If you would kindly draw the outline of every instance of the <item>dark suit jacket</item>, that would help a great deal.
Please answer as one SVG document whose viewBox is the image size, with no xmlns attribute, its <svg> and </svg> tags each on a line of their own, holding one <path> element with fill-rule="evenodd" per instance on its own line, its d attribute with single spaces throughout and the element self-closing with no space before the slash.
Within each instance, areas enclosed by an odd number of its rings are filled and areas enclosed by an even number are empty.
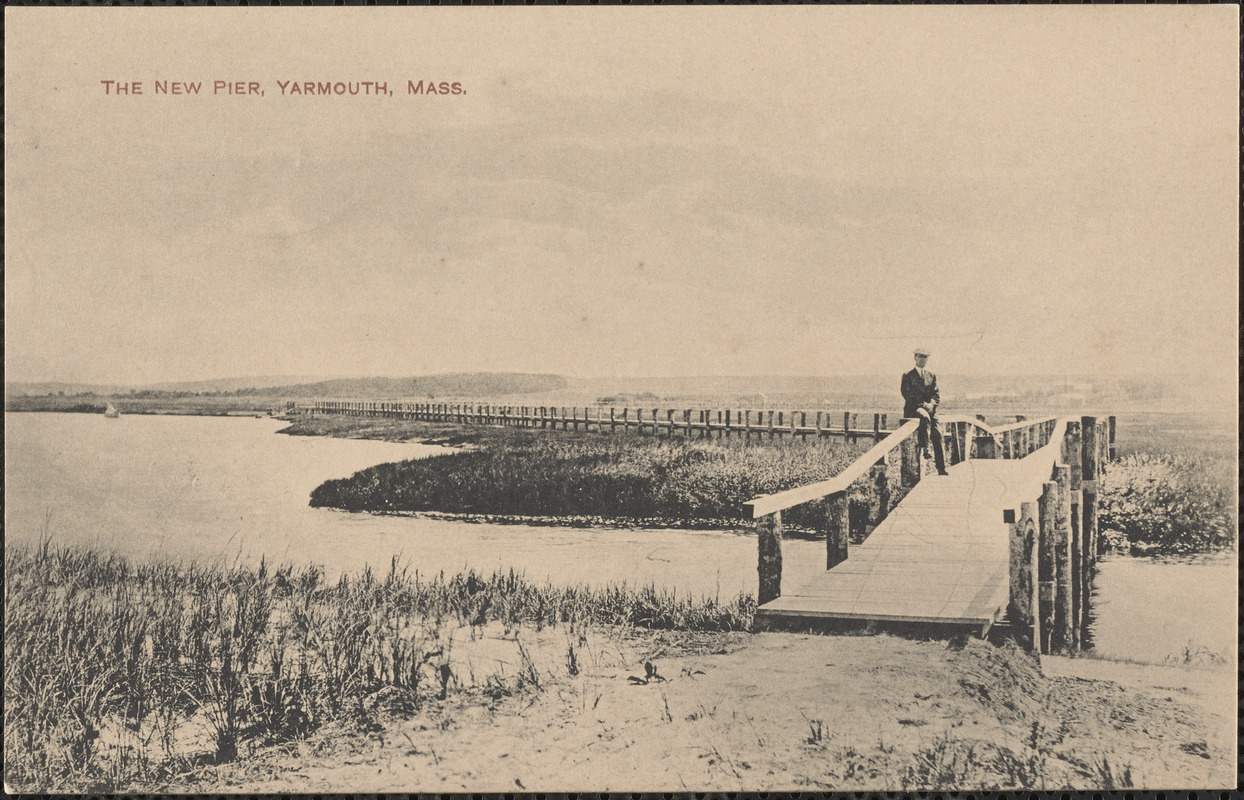
<svg viewBox="0 0 1244 800">
<path fill-rule="evenodd" d="M 931 403 L 935 407 L 941 401 L 935 374 L 926 369 L 923 380 L 916 368 L 902 375 L 901 386 L 901 392 L 905 402 L 904 413 L 904 418 L 913 418 L 917 416 L 917 410 L 923 403 Z"/>
</svg>

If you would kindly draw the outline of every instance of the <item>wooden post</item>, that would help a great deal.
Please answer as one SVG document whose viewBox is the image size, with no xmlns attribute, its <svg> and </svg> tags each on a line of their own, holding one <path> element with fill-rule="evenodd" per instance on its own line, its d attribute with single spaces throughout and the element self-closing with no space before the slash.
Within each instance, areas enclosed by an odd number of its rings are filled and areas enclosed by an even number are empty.
<svg viewBox="0 0 1244 800">
<path fill-rule="evenodd" d="M 887 459 L 883 456 L 872 469 L 872 484 L 870 492 L 871 503 L 870 512 L 870 523 L 873 529 L 887 517 L 891 506 L 890 502 L 891 498 Z"/>
<path fill-rule="evenodd" d="M 791 440 L 793 443 L 794 439 L 796 430 L 796 412 L 792 411 L 790 414 L 790 426 Z"/>
<path fill-rule="evenodd" d="M 849 532 L 849 507 L 846 491 L 841 491 L 830 495 L 826 499 L 826 524 L 827 554 L 826 569 L 830 569 L 847 560 L 848 556 Z"/>
<path fill-rule="evenodd" d="M 744 415 L 744 432 L 745 442 L 750 442 L 751 428 L 751 410 L 745 410 Z"/>
<path fill-rule="evenodd" d="M 1080 491 L 1083 476 L 1082 460 L 1081 422 L 1077 420 L 1068 420 L 1061 448 L 1061 461 L 1070 467 L 1070 487 L 1073 492 Z"/>
<path fill-rule="evenodd" d="M 815 422 L 817 434 L 817 441 L 821 440 L 823 428 L 822 422 L 823 412 L 819 411 L 816 414 Z"/>
<path fill-rule="evenodd" d="M 781 511 L 755 519 L 758 543 L 758 571 L 759 577 L 758 604 L 763 605 L 781 596 L 782 555 L 781 550 Z"/>
<path fill-rule="evenodd" d="M 1099 428 L 1098 439 L 1100 446 L 1100 452 L 1098 457 L 1099 463 L 1099 479 L 1104 472 L 1106 465 L 1109 461 L 1108 424 L 1103 420 L 1098 423 Z"/>
<path fill-rule="evenodd" d="M 1082 531 L 1086 538 L 1089 566 L 1094 566 L 1098 557 L 1097 524 L 1097 478 L 1100 470 L 1099 457 L 1098 427 L 1096 418 L 1091 416 L 1083 416 L 1081 419 L 1082 455 Z"/>
<path fill-rule="evenodd" d="M 800 435 L 801 441 L 806 441 L 807 417 L 806 412 L 800 411 L 800 427 L 802 431 Z"/>
<path fill-rule="evenodd" d="M 910 488 L 914 486 L 920 481 L 922 473 L 922 460 L 918 451 L 916 434 L 912 433 L 905 438 L 900 445 L 901 451 L 901 485 L 905 488 Z"/>
<path fill-rule="evenodd" d="M 1113 414 L 1107 417 L 1108 443 L 1108 460 L 1113 461 L 1117 458 L 1116 439 L 1116 418 Z"/>
<path fill-rule="evenodd" d="M 771 441 L 774 437 L 774 411 L 770 410 L 768 412 L 768 427 L 769 437 Z"/>
<path fill-rule="evenodd" d="M 1030 647 L 1039 641 L 1035 628 L 1037 619 L 1033 612 L 1034 590 L 1034 569 L 1037 544 L 1036 503 L 1027 502 L 1021 504 L 1018 515 L 1014 509 L 1004 510 L 1004 522 L 1010 522 L 1009 551 L 1009 567 L 1010 575 L 1008 616 L 1014 626 L 1026 633 Z"/>
<path fill-rule="evenodd" d="M 1074 651 L 1079 652 L 1083 643 L 1088 624 L 1088 605 L 1091 589 L 1083 545 L 1082 520 L 1082 490 L 1075 490 L 1071 493 L 1070 516 L 1072 601 L 1073 637 L 1072 647 Z"/>
<path fill-rule="evenodd" d="M 1038 576 L 1038 606 L 1036 610 L 1039 621 L 1039 653 L 1053 653 L 1056 646 L 1055 631 L 1056 558 L 1055 539 L 1057 496 L 1057 484 L 1051 481 L 1044 484 L 1038 507 Z"/>
<path fill-rule="evenodd" d="M 1072 562 L 1071 537 L 1071 500 L 1069 467 L 1063 463 L 1054 466 L 1054 475 L 1058 493 L 1055 511 L 1056 584 L 1056 596 L 1057 608 L 1055 614 L 1058 629 L 1057 634 L 1062 648 L 1067 651 L 1074 651 L 1076 638 L 1076 620 L 1073 602 L 1073 585 L 1076 579 Z"/>
<path fill-rule="evenodd" d="M 728 439 L 731 432 L 731 410 L 726 408 L 724 421 L 725 427 L 725 437 Z"/>
<path fill-rule="evenodd" d="M 851 422 L 851 414 L 849 411 L 843 413 L 844 442 L 853 441 L 850 436 Z"/>
<path fill-rule="evenodd" d="M 874 413 L 873 418 L 873 429 L 874 441 L 879 442 L 883 438 L 881 432 L 881 415 L 878 413 Z"/>
</svg>

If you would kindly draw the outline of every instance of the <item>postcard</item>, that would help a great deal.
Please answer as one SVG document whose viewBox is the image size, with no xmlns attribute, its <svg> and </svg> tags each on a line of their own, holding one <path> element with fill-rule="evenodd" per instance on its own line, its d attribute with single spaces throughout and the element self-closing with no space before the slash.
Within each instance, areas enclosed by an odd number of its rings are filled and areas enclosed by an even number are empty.
<svg viewBox="0 0 1244 800">
<path fill-rule="evenodd" d="M 1137 6 L 5 8 L 5 786 L 11 792 L 229 793 L 865 790 L 1214 789 L 1235 785 L 1237 755 L 1239 31 L 1235 7 Z"/>
</svg>

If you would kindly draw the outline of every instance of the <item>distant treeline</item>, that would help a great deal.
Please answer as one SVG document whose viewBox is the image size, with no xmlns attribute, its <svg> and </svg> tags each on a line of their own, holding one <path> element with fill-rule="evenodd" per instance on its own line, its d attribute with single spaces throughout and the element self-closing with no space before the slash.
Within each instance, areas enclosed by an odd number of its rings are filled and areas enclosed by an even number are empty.
<svg viewBox="0 0 1244 800">
<path fill-rule="evenodd" d="M 6 384 L 6 398 L 25 397 L 123 397 L 173 399 L 201 397 L 324 397 L 379 398 L 491 397 L 563 390 L 570 384 L 565 377 L 550 374 L 506 373 L 448 373 L 435 375 L 393 378 L 389 377 L 345 378 L 274 385 L 271 379 L 258 379 L 254 386 L 238 386 L 239 379 L 141 387 L 87 386 L 80 384 Z"/>
</svg>

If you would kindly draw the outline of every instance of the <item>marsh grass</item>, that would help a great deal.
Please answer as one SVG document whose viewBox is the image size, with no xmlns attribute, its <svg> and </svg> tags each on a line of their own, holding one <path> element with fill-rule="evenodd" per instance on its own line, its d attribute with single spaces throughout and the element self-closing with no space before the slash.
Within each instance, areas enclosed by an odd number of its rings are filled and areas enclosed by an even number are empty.
<svg viewBox="0 0 1244 800">
<path fill-rule="evenodd" d="M 420 511 L 527 516 L 571 516 L 622 519 L 743 519 L 743 504 L 757 496 L 827 479 L 841 471 L 871 443 L 779 441 L 695 440 L 665 436 L 570 434 L 523 431 L 480 439 L 477 449 L 370 467 L 344 479 L 327 481 L 312 492 L 311 506 L 378 512 Z M 821 523 L 821 512 L 811 504 L 791 510 L 785 522 L 815 527 Z"/>
<path fill-rule="evenodd" d="M 318 567 L 217 566 L 141 563 L 45 540 L 37 545 L 8 547 L 5 562 L 5 670 L 4 749 L 6 782 L 22 791 L 109 790 L 166 783 L 206 761 L 218 763 L 236 757 L 244 745 L 269 744 L 303 737 L 328 721 L 367 724 L 382 697 L 385 707 L 412 710 L 462 688 L 449 663 L 453 629 L 498 622 L 517 637 L 520 628 L 562 624 L 574 635 L 595 624 L 709 631 L 749 629 L 756 605 L 747 594 L 727 603 L 700 601 L 650 586 L 560 587 L 532 583 L 513 572 L 420 576 L 393 562 L 383 575 L 367 570 L 329 582 Z M 542 679 L 528 653 L 512 687 L 499 683 L 501 693 L 540 688 Z"/>
</svg>

